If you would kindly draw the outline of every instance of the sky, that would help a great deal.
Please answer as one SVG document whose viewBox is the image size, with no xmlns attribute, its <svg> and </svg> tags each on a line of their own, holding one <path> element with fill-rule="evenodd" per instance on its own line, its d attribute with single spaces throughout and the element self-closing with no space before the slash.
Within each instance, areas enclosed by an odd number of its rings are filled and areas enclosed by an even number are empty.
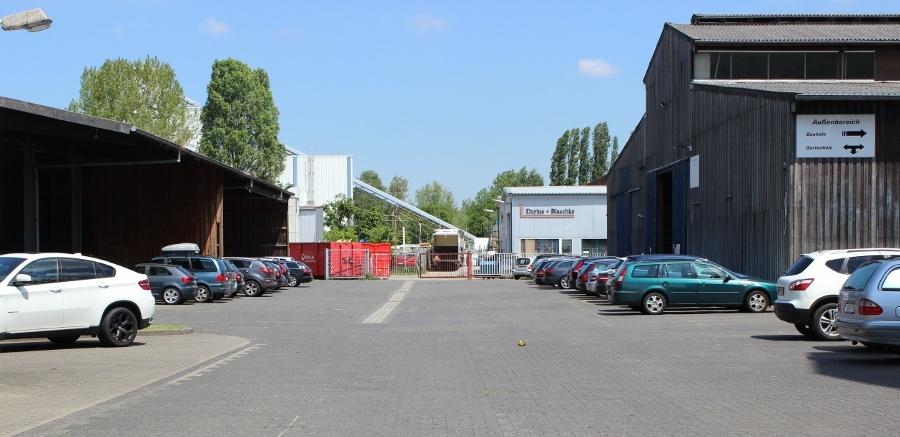
<svg viewBox="0 0 900 437">
<path fill-rule="evenodd" d="M 599 1 L 288 1 L 44 0 L 40 1 L 6 0 L 0 3 L 0 15 L 41 6 L 54 21 L 52 28 L 43 32 L 1 32 L 0 95 L 63 108 L 77 95 L 83 68 L 100 65 L 108 58 L 141 59 L 151 54 L 172 65 L 187 97 L 204 103 L 213 60 L 231 57 L 267 71 L 280 115 L 280 141 L 305 153 L 354 155 L 354 173 L 375 169 L 386 183 L 394 174 L 409 178 L 411 192 L 434 179 L 451 188 L 458 203 L 489 184 L 500 170 L 534 167 L 546 177 L 556 139 L 567 129 L 606 121 L 623 146 L 644 111 L 643 75 L 665 22 L 689 22 L 692 13 L 743 12 L 900 12 L 896 0 L 660 1 L 603 2 Z"/>
</svg>

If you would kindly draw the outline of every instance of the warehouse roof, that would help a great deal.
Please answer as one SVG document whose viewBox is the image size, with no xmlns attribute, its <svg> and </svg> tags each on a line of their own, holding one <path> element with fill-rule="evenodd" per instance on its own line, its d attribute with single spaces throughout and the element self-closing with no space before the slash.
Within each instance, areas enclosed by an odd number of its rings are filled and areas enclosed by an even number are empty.
<svg viewBox="0 0 900 437">
<path fill-rule="evenodd" d="M 831 43 L 873 43 L 900 42 L 900 23 L 845 23 L 823 22 L 816 23 L 804 22 L 778 22 L 764 23 L 751 22 L 747 23 L 711 24 L 686 24 L 666 23 L 696 42 L 705 43 L 806 43 L 810 44 Z"/>
<path fill-rule="evenodd" d="M 823 13 L 798 13 L 776 14 L 705 14 L 701 13 L 692 15 L 691 24 L 720 23 L 757 23 L 818 22 L 845 23 L 900 22 L 900 14 L 889 13 L 877 14 L 845 14 Z"/>
<path fill-rule="evenodd" d="M 556 195 L 601 194 L 606 194 L 606 185 L 584 185 L 582 186 L 543 186 L 521 187 L 506 187 L 503 189 L 504 195 Z"/>
<path fill-rule="evenodd" d="M 750 90 L 777 93 L 794 94 L 797 100 L 889 100 L 900 99 L 900 82 L 896 81 L 733 81 L 711 80 L 695 80 L 691 83 L 696 86 L 706 87 Z"/>
</svg>

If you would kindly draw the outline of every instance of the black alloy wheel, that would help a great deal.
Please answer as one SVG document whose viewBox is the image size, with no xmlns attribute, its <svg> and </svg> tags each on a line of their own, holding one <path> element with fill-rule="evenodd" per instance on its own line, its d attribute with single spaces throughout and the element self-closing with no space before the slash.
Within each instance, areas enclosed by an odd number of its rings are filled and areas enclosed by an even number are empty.
<svg viewBox="0 0 900 437">
<path fill-rule="evenodd" d="M 102 345 L 109 347 L 122 347 L 131 345 L 136 337 L 138 329 L 138 322 L 136 317 L 132 311 L 124 307 L 117 307 L 108 311 L 104 316 L 101 322 L 100 329 L 98 333 L 98 337 Z"/>
</svg>

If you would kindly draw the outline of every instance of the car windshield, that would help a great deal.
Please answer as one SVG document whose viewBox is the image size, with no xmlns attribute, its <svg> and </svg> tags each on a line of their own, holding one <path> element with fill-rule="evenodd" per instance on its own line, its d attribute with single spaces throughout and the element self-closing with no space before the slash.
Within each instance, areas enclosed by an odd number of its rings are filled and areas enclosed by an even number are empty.
<svg viewBox="0 0 900 437">
<path fill-rule="evenodd" d="M 295 262 L 286 262 L 289 268 L 296 269 L 301 268 L 300 265 Z"/>
<path fill-rule="evenodd" d="M 5 278 L 13 270 L 25 260 L 23 258 L 9 257 L 0 257 L 0 278 Z"/>
<path fill-rule="evenodd" d="M 873 275 L 876 270 L 880 267 L 881 263 L 877 262 L 872 262 L 863 265 L 854 271 L 854 273 L 850 275 L 844 284 L 843 289 L 846 290 L 863 290 Z"/>
</svg>

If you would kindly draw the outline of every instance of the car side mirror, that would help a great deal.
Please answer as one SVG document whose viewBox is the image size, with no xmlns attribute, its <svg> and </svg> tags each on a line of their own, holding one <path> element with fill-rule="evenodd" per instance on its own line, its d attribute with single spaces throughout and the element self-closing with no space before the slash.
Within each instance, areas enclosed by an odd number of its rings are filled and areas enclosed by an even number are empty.
<svg viewBox="0 0 900 437">
<path fill-rule="evenodd" d="M 29 284 L 33 282 L 33 278 L 29 275 L 27 274 L 23 274 L 19 273 L 21 274 L 17 274 L 13 281 L 13 285 L 18 286 L 28 285 Z"/>
<path fill-rule="evenodd" d="M 730 275 L 726 274 L 723 279 L 723 282 L 727 282 L 733 279 Z"/>
</svg>

